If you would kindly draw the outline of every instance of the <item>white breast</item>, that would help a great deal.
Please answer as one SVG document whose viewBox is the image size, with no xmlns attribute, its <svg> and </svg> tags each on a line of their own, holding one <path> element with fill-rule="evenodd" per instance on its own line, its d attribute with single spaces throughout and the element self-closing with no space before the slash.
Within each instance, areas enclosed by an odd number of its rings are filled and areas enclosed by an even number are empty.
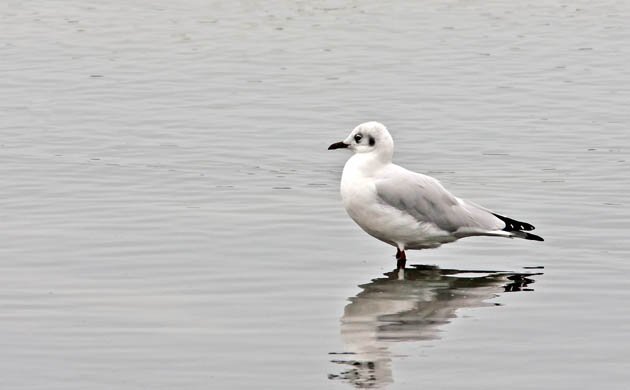
<svg viewBox="0 0 630 390">
<path fill-rule="evenodd" d="M 433 248 L 455 239 L 433 224 L 424 222 L 420 222 L 411 215 L 403 211 L 382 202 L 378 199 L 374 178 L 378 173 L 380 167 L 371 160 L 357 154 L 348 160 L 343 171 L 340 190 L 344 207 L 351 218 L 366 232 L 376 238 L 397 247 L 410 249 Z"/>
</svg>

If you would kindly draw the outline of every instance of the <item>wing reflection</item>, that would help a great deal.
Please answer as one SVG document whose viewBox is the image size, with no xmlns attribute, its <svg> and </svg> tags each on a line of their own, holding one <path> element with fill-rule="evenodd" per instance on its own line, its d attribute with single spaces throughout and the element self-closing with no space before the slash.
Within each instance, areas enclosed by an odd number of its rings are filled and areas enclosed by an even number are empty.
<svg viewBox="0 0 630 390">
<path fill-rule="evenodd" d="M 487 301 L 502 292 L 521 291 L 532 290 L 527 286 L 534 282 L 532 277 L 541 273 L 522 273 L 487 271 L 468 271 L 443 269 L 427 266 L 415 266 L 403 271 L 392 271 L 379 278 L 360 286 L 362 291 L 350 300 L 341 319 L 341 334 L 347 351 L 339 353 L 330 353 L 335 356 L 332 362 L 349 366 L 340 373 L 329 375 L 330 379 L 339 379 L 350 383 L 359 388 L 374 388 L 393 382 L 391 364 L 390 344 L 395 342 L 439 339 L 442 326 L 457 317 L 456 312 L 459 308 L 490 306 L 497 305 Z"/>
</svg>

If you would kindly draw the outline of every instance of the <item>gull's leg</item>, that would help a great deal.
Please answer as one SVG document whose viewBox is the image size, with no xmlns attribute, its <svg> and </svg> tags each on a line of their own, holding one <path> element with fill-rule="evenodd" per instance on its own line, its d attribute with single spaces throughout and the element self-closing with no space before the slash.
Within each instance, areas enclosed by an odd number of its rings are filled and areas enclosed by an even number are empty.
<svg viewBox="0 0 630 390">
<path fill-rule="evenodd" d="M 406 255 L 404 249 L 402 250 L 401 251 L 398 247 L 397 250 L 396 256 L 397 262 L 397 270 L 404 269 L 406 265 Z"/>
</svg>

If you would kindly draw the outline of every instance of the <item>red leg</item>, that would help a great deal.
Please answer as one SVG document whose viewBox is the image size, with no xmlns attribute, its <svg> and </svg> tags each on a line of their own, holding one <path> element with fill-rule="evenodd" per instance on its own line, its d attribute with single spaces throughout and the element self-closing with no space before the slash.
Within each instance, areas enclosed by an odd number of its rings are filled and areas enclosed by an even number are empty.
<svg viewBox="0 0 630 390">
<path fill-rule="evenodd" d="M 397 249 L 396 257 L 397 261 L 397 269 L 404 269 L 406 265 L 406 255 L 404 250 L 401 251 L 398 247 Z"/>
</svg>

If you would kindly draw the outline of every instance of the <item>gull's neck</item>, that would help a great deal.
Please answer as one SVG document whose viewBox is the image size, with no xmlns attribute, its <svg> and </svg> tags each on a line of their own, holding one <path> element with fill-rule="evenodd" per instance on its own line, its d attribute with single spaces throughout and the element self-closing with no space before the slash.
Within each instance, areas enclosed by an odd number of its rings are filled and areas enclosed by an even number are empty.
<svg viewBox="0 0 630 390">
<path fill-rule="evenodd" d="M 368 153 L 355 153 L 347 162 L 344 169 L 344 173 L 348 172 L 348 173 L 352 172 L 352 176 L 360 176 L 369 177 L 374 176 L 377 171 L 391 162 L 391 157 L 373 152 Z"/>
</svg>

